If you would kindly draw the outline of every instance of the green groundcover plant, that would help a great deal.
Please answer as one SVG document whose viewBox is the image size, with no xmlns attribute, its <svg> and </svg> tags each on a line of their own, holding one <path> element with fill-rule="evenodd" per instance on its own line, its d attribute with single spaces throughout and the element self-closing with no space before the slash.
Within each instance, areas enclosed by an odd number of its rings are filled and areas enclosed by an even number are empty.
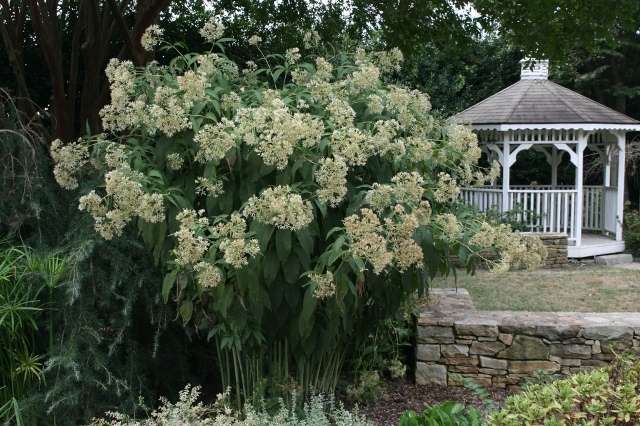
<svg viewBox="0 0 640 426">
<path fill-rule="evenodd" d="M 503 409 L 489 416 L 488 424 L 495 426 L 538 425 L 618 425 L 623 426 L 640 424 L 640 362 L 636 357 L 626 356 L 617 359 L 611 367 L 576 374 L 566 379 L 556 381 L 546 385 L 536 384 L 528 386 L 525 392 L 511 396 L 507 399 Z"/>
<path fill-rule="evenodd" d="M 146 49 L 163 48 L 177 53 L 168 66 L 153 62 L 141 69 L 126 61 L 111 60 L 106 70 L 111 86 L 111 102 L 101 112 L 105 134 L 91 135 L 72 143 L 52 142 L 51 154 L 56 163 L 54 174 L 60 185 L 71 190 L 80 187 L 79 208 L 94 217 L 96 231 L 107 240 L 120 236 L 126 226 L 134 226 L 165 273 L 161 297 L 177 303 L 180 319 L 215 341 L 223 385 L 248 398 L 269 389 L 287 393 L 290 386 L 326 393 L 332 392 L 350 347 L 401 306 L 407 296 L 426 289 L 429 277 L 449 272 L 448 256 L 456 255 L 471 268 L 481 249 L 494 248 L 499 256 L 494 268 L 538 265 L 545 254 L 539 240 L 512 233 L 507 225 L 493 224 L 456 202 L 460 185 L 481 184 L 495 177 L 497 169 L 485 170 L 476 166 L 481 153 L 475 135 L 467 128 L 438 121 L 431 116 L 428 95 L 389 83 L 401 66 L 402 54 L 397 50 L 344 52 L 320 45 L 316 32 L 306 33 L 304 49 L 294 47 L 281 54 L 263 54 L 257 35 L 247 41 L 255 48 L 256 59 L 241 66 L 224 55 L 224 26 L 212 18 L 200 31 L 212 48 L 205 53 L 185 53 L 162 39 L 162 29 L 152 25 L 141 39 Z M 98 187 L 86 188 L 86 175 L 103 177 Z"/>
</svg>

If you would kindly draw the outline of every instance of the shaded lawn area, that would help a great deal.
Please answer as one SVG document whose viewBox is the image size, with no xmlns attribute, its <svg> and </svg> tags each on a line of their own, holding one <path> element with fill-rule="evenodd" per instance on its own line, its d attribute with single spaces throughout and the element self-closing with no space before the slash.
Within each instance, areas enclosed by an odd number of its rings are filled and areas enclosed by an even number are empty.
<svg viewBox="0 0 640 426">
<path fill-rule="evenodd" d="M 640 312 L 640 270 L 634 270 L 590 265 L 588 266 L 573 266 L 558 270 L 539 270 L 531 272 L 522 271 L 501 273 L 493 273 L 479 270 L 474 276 L 467 275 L 464 271 L 458 271 L 457 286 L 468 289 L 477 310 L 558 311 L 603 312 Z M 456 283 L 453 277 L 439 279 L 431 284 L 435 287 L 455 287 Z"/>
</svg>

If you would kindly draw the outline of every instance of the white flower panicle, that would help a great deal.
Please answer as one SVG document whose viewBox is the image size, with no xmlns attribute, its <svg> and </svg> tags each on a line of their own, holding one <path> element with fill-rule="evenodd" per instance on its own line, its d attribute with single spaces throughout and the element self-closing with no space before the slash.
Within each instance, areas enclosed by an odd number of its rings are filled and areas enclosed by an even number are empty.
<svg viewBox="0 0 640 426">
<path fill-rule="evenodd" d="M 384 72 L 400 72 L 404 58 L 404 57 L 399 48 L 393 48 L 387 51 L 383 51 L 373 52 L 371 55 L 373 62 Z"/>
<path fill-rule="evenodd" d="M 84 166 L 88 163 L 89 155 L 87 146 L 83 144 L 81 139 L 74 143 L 64 144 L 60 139 L 56 139 L 51 144 L 50 153 L 55 164 L 53 173 L 57 183 L 62 187 L 69 190 L 76 189 L 79 185 L 77 176 Z"/>
<path fill-rule="evenodd" d="M 353 127 L 343 127 L 333 131 L 330 142 L 331 150 L 335 156 L 343 158 L 346 163 L 350 166 L 364 166 L 370 156 L 374 154 L 375 147 L 371 140 L 371 136 L 360 129 Z"/>
<path fill-rule="evenodd" d="M 348 165 L 339 157 L 334 158 L 324 158 L 320 160 L 320 167 L 315 171 L 314 176 L 315 180 L 319 187 L 315 192 L 319 200 L 330 205 L 331 207 L 335 207 L 342 202 L 347 192 L 347 179 Z"/>
<path fill-rule="evenodd" d="M 387 250 L 387 242 L 383 234 L 384 229 L 377 215 L 371 209 L 360 209 L 360 215 L 352 215 L 344 219 L 344 224 L 346 233 L 350 240 L 350 250 L 353 255 L 371 263 L 374 274 L 379 274 L 393 261 L 393 254 Z"/>
<path fill-rule="evenodd" d="M 443 238 L 448 241 L 454 241 L 458 240 L 461 236 L 462 229 L 458 220 L 456 216 L 450 213 L 442 213 L 444 214 L 439 214 L 434 217 L 433 220 L 434 225 L 441 230 Z"/>
<path fill-rule="evenodd" d="M 496 229 L 487 222 L 482 222 L 479 229 L 469 240 L 469 244 L 480 249 L 486 249 L 492 247 L 496 239 Z"/>
<path fill-rule="evenodd" d="M 204 99 L 205 95 L 205 90 L 208 86 L 207 77 L 192 70 L 188 70 L 181 76 L 177 76 L 176 79 L 178 86 L 183 93 L 183 98 L 185 106 L 189 109 L 193 104 L 193 103 Z"/>
<path fill-rule="evenodd" d="M 197 212 L 194 210 L 189 210 L 185 209 L 176 216 L 179 226 L 178 231 L 172 234 L 177 240 L 177 244 L 173 251 L 176 263 L 181 266 L 194 265 L 200 262 L 209 248 L 210 244 L 209 240 L 205 237 L 203 229 L 209 225 L 209 220 L 204 216 L 204 211 Z"/>
<path fill-rule="evenodd" d="M 379 83 L 380 75 L 380 71 L 377 66 L 370 63 L 361 66 L 353 72 L 350 78 L 350 82 L 353 87 L 356 91 L 360 91 L 371 90 L 377 87 Z"/>
<path fill-rule="evenodd" d="M 194 270 L 196 273 L 196 279 L 201 288 L 215 288 L 219 286 L 222 281 L 222 275 L 220 269 L 216 267 L 210 263 L 202 261 L 194 265 Z"/>
<path fill-rule="evenodd" d="M 224 158 L 229 150 L 236 145 L 235 123 L 227 118 L 223 118 L 217 124 L 208 124 L 204 126 L 195 134 L 194 139 L 199 148 L 195 158 L 196 161 L 204 163 L 212 161 L 218 161 Z"/>
<path fill-rule="evenodd" d="M 158 86 L 155 92 L 154 101 L 148 108 L 149 117 L 147 121 L 148 133 L 152 136 L 158 130 L 170 137 L 184 130 L 188 129 L 191 125 L 187 111 L 190 107 L 190 103 L 184 101 L 178 90 L 174 88 L 166 86 Z"/>
<path fill-rule="evenodd" d="M 184 163 L 184 159 L 180 153 L 171 153 L 167 155 L 166 160 L 167 167 L 171 170 L 175 171 L 179 170 L 183 167 Z"/>
<path fill-rule="evenodd" d="M 333 276 L 332 272 L 329 271 L 324 274 L 314 273 L 309 274 L 309 280 L 313 287 L 313 297 L 320 300 L 325 300 L 329 298 L 334 296 L 336 291 L 336 287 Z"/>
<path fill-rule="evenodd" d="M 211 17 L 204 25 L 199 31 L 200 35 L 209 43 L 214 43 L 218 40 L 223 36 L 225 30 L 225 26 L 214 17 Z"/>
<path fill-rule="evenodd" d="M 288 65 L 292 65 L 296 63 L 300 60 L 301 56 L 299 47 L 295 47 L 293 48 L 287 49 L 285 52 L 285 63 Z"/>
<path fill-rule="evenodd" d="M 195 191 L 197 195 L 208 197 L 215 198 L 223 194 L 223 183 L 220 181 L 211 181 L 210 179 L 203 177 L 198 177 L 195 181 L 196 187 Z"/>
<path fill-rule="evenodd" d="M 451 201 L 455 200 L 458 196 L 460 192 L 460 188 L 457 184 L 456 180 L 449 175 L 450 174 L 443 172 L 439 172 L 436 184 L 436 188 L 434 192 L 434 196 L 435 200 L 442 203 Z"/>
<path fill-rule="evenodd" d="M 259 36 L 255 34 L 248 39 L 248 43 L 251 45 L 256 46 L 262 42 L 262 38 Z"/>
<path fill-rule="evenodd" d="M 303 35 L 303 44 L 305 49 L 310 49 L 318 46 L 321 40 L 319 33 L 315 30 L 310 30 L 312 31 L 306 31 Z"/>
<path fill-rule="evenodd" d="M 348 102 L 342 99 L 338 98 L 334 98 L 327 106 L 327 110 L 329 113 L 330 119 L 335 128 L 338 129 L 344 127 L 352 127 L 354 122 L 355 116 L 355 112 L 351 106 Z"/>
<path fill-rule="evenodd" d="M 164 30 L 157 25 L 151 25 L 146 29 L 141 38 L 140 42 L 143 48 L 147 51 L 151 52 L 160 43 Z"/>
<path fill-rule="evenodd" d="M 148 223 L 157 223 L 164 220 L 164 210 L 163 195 L 155 193 L 145 193 L 141 183 L 142 175 L 127 168 L 120 168 L 109 171 L 105 176 L 105 197 L 100 197 L 94 190 L 79 199 L 79 209 L 88 211 L 93 217 L 96 231 L 104 238 L 109 240 L 116 236 L 120 236 L 127 223 L 137 216 Z"/>
<path fill-rule="evenodd" d="M 228 222 L 218 224 L 213 232 L 213 237 L 219 240 L 219 248 L 224 253 L 223 258 L 226 263 L 237 269 L 241 268 L 248 264 L 248 258 L 257 256 L 260 252 L 259 244 L 256 239 L 251 239 L 247 240 L 245 237 L 247 225 L 245 220 L 239 213 L 233 213 Z"/>
<path fill-rule="evenodd" d="M 310 148 L 318 144 L 324 132 L 324 125 L 322 121 L 310 114 L 304 113 L 292 113 L 278 97 L 270 98 L 267 93 L 263 106 L 256 108 L 248 108 L 240 109 L 235 117 L 239 135 L 246 144 L 252 147 L 267 165 L 274 166 L 281 171 L 286 167 L 295 148 L 300 145 L 305 148 Z"/>
<path fill-rule="evenodd" d="M 447 128 L 448 142 L 453 149 L 462 155 L 463 165 L 476 165 L 481 156 L 481 149 L 478 144 L 477 136 L 469 127 L 455 124 L 452 124 Z"/>
<path fill-rule="evenodd" d="M 368 100 L 367 107 L 372 114 L 381 114 L 384 110 L 384 101 L 382 97 L 380 95 L 376 94 L 371 94 L 373 95 L 369 95 Z"/>
<path fill-rule="evenodd" d="M 390 217 L 385 218 L 384 225 L 387 238 L 393 254 L 393 260 L 394 264 L 399 271 L 403 272 L 412 267 L 422 268 L 423 264 L 423 253 L 421 248 L 413 239 L 413 235 L 420 224 L 418 217 L 414 214 L 406 213 L 404 207 L 397 205 L 394 208 L 394 214 Z"/>
<path fill-rule="evenodd" d="M 300 195 L 292 192 L 290 186 L 278 186 L 265 189 L 260 195 L 251 197 L 247 202 L 243 211 L 244 216 L 255 218 L 259 222 L 271 225 L 279 229 L 299 230 L 309 225 L 314 220 L 313 207 L 309 201 L 304 201 Z"/>
</svg>

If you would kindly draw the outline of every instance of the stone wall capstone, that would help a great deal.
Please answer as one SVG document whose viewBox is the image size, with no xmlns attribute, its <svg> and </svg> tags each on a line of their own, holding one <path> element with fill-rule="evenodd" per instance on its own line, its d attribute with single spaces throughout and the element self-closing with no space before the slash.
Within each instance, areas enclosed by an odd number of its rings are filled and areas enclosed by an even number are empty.
<svg viewBox="0 0 640 426">
<path fill-rule="evenodd" d="M 630 350 L 640 354 L 640 314 L 636 313 L 519 312 L 511 311 L 476 311 L 466 289 L 445 288 L 430 290 L 431 302 L 417 319 L 417 337 L 415 378 L 417 384 L 459 385 L 463 376 L 483 385 L 503 388 L 520 385 L 538 371 L 566 375 L 583 370 L 605 366 L 614 358 L 614 354 Z"/>
</svg>

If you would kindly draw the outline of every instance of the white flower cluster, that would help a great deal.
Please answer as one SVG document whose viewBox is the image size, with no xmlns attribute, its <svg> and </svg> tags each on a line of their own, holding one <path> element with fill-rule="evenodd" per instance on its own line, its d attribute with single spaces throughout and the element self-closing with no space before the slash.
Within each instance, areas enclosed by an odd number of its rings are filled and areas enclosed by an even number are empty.
<svg viewBox="0 0 640 426">
<path fill-rule="evenodd" d="M 103 126 L 106 130 L 115 131 L 122 131 L 133 126 L 138 124 L 144 114 L 145 100 L 132 101 L 134 91 L 135 73 L 135 69 L 131 61 L 123 61 L 113 58 L 109 62 L 105 70 L 106 75 L 110 85 L 110 94 L 111 102 L 103 107 L 100 112 Z"/>
<path fill-rule="evenodd" d="M 192 106 L 194 102 L 204 99 L 205 95 L 205 90 L 208 85 L 208 81 L 205 75 L 197 73 L 192 70 L 188 70 L 181 76 L 177 76 L 176 79 L 178 86 L 183 93 L 183 99 L 185 106 L 190 107 Z"/>
<path fill-rule="evenodd" d="M 149 116 L 145 121 L 149 134 L 153 135 L 158 130 L 170 137 L 186 129 L 190 128 L 191 124 L 189 119 L 188 110 L 192 104 L 189 101 L 185 102 L 184 97 L 180 95 L 180 91 L 174 88 L 166 86 L 158 86 L 155 92 L 154 103 L 148 107 Z"/>
<path fill-rule="evenodd" d="M 89 154 L 86 146 L 80 138 L 76 143 L 63 144 L 60 139 L 56 139 L 51 144 L 50 152 L 55 164 L 53 173 L 58 184 L 62 187 L 69 190 L 76 189 L 79 184 L 77 179 L 77 175 L 88 162 Z"/>
<path fill-rule="evenodd" d="M 370 55 L 374 63 L 384 72 L 393 72 L 391 71 L 400 72 L 404 58 L 404 57 L 399 48 L 393 48 L 387 51 L 382 51 L 374 52 Z"/>
<path fill-rule="evenodd" d="M 223 35 L 225 30 L 225 26 L 214 17 L 211 17 L 204 25 L 199 31 L 200 35 L 209 43 L 213 43 L 220 39 Z"/>
<path fill-rule="evenodd" d="M 280 170 L 284 169 L 287 165 L 290 157 L 299 144 L 308 149 L 318 144 L 324 132 L 324 126 L 322 121 L 310 114 L 304 113 L 291 113 L 282 100 L 277 97 L 270 97 L 268 93 L 262 107 L 240 109 L 235 118 L 237 125 L 237 133 L 247 145 L 252 146 L 256 153 L 261 157 L 265 164 L 273 166 Z"/>
<path fill-rule="evenodd" d="M 248 43 L 251 45 L 256 46 L 262 42 L 262 38 L 259 36 L 255 34 L 248 39 Z"/>
<path fill-rule="evenodd" d="M 419 218 L 414 214 L 406 213 L 405 209 L 400 205 L 396 205 L 394 209 L 394 214 L 390 217 L 385 218 L 384 222 L 387 239 L 392 251 L 394 264 L 399 271 L 403 272 L 414 266 L 417 268 L 422 268 L 423 254 L 421 247 L 413 240 L 413 235 L 420 224 Z"/>
<path fill-rule="evenodd" d="M 461 235 L 462 229 L 460 224 L 457 218 L 454 214 L 448 213 L 442 213 L 444 214 L 439 214 L 434 217 L 433 220 L 434 225 L 441 230 L 443 238 L 448 241 L 454 241 L 459 239 Z"/>
<path fill-rule="evenodd" d="M 140 43 L 145 50 L 151 52 L 160 43 L 164 30 L 157 25 L 150 25 L 145 31 L 141 37 Z"/>
<path fill-rule="evenodd" d="M 248 264 L 248 257 L 253 257 L 259 254 L 260 250 L 258 240 L 254 239 L 246 240 L 245 235 L 247 224 L 240 214 L 234 212 L 227 223 L 222 223 L 218 224 L 212 234 L 214 238 L 219 239 L 219 248 L 224 254 L 223 258 L 226 263 L 237 269 L 242 267 Z"/>
<path fill-rule="evenodd" d="M 447 128 L 448 142 L 451 147 L 462 156 L 463 165 L 476 165 L 481 156 L 481 149 L 478 144 L 477 136 L 469 127 L 460 125 L 452 124 Z"/>
<path fill-rule="evenodd" d="M 352 215 L 344 219 L 343 223 L 345 227 L 346 233 L 350 240 L 350 249 L 352 254 L 371 263 L 375 274 L 379 274 L 392 262 L 393 254 L 387 250 L 386 240 L 384 236 L 384 229 L 377 215 L 371 209 L 360 209 L 360 215 Z"/>
<path fill-rule="evenodd" d="M 366 200 L 373 210 L 380 213 L 386 209 L 397 204 L 401 204 L 409 206 L 413 208 L 418 208 L 424 205 L 422 198 L 425 192 L 423 187 L 424 179 L 416 172 L 400 172 L 391 179 L 391 184 L 387 184 L 373 183 L 371 190 L 367 191 Z"/>
<path fill-rule="evenodd" d="M 236 145 L 235 124 L 233 121 L 223 117 L 217 124 L 208 124 L 203 127 L 195 134 L 194 139 L 199 148 L 195 160 L 204 163 L 212 161 L 218 161 L 224 158 L 227 152 Z"/>
<path fill-rule="evenodd" d="M 196 273 L 196 279 L 199 285 L 203 288 L 214 288 L 218 286 L 222 281 L 222 274 L 219 268 L 216 267 L 210 263 L 205 261 L 201 261 L 194 265 L 194 270 Z"/>
<path fill-rule="evenodd" d="M 303 44 L 305 49 L 310 49 L 316 47 L 320 44 L 321 39 L 319 34 L 316 30 L 312 30 L 310 31 L 306 31 L 303 35 Z"/>
<path fill-rule="evenodd" d="M 184 163 L 184 159 L 180 153 L 172 153 L 167 155 L 166 160 L 167 167 L 171 170 L 175 171 L 179 170 L 183 167 Z"/>
<path fill-rule="evenodd" d="M 457 184 L 456 180 L 449 175 L 450 174 L 443 172 L 439 172 L 436 184 L 436 188 L 434 192 L 434 196 L 435 200 L 441 203 L 448 202 L 455 200 L 458 196 L 460 192 L 460 188 Z"/>
<path fill-rule="evenodd" d="M 324 274 L 314 273 L 309 274 L 309 279 L 314 288 L 313 293 L 313 297 L 320 300 L 324 300 L 334 296 L 336 291 L 336 286 L 334 280 L 333 274 L 329 271 Z"/>
<path fill-rule="evenodd" d="M 288 65 L 292 65 L 296 63 L 300 60 L 301 56 L 299 47 L 295 47 L 293 48 L 287 49 L 285 52 L 285 63 Z"/>
<path fill-rule="evenodd" d="M 431 124 L 432 119 L 429 114 L 431 107 L 430 99 L 428 95 L 417 90 L 409 90 L 395 86 L 391 86 L 388 94 L 387 103 L 387 109 L 397 114 L 396 118 L 404 129 L 415 132 L 419 132 L 425 128 L 429 129 Z"/>
<path fill-rule="evenodd" d="M 262 223 L 269 224 L 279 229 L 299 230 L 310 224 L 314 218 L 312 204 L 308 201 L 304 201 L 300 195 L 292 192 L 290 186 L 278 186 L 265 189 L 258 197 L 254 196 L 248 200 L 242 213 L 248 217 L 252 217 Z"/>
<path fill-rule="evenodd" d="M 208 197 L 215 198 L 223 194 L 223 184 L 221 181 L 217 181 L 213 182 L 205 177 L 198 177 L 195 181 L 196 187 L 195 191 L 197 195 Z"/>
<path fill-rule="evenodd" d="M 347 192 L 347 179 L 348 165 L 339 157 L 334 158 L 324 158 L 320 160 L 320 167 L 315 171 L 314 176 L 315 180 L 319 187 L 315 192 L 319 200 L 330 205 L 331 207 L 335 207 L 341 203 Z"/>
<path fill-rule="evenodd" d="M 204 210 L 198 211 L 185 209 L 176 216 L 179 226 L 178 231 L 172 234 L 177 240 L 177 244 L 173 251 L 176 263 L 181 266 L 194 265 L 198 263 L 202 260 L 210 245 L 209 241 L 204 235 L 204 229 L 209 226 L 209 220 L 204 215 Z"/>
<path fill-rule="evenodd" d="M 147 222 L 156 223 L 164 221 L 164 212 L 163 195 L 155 193 L 145 193 L 141 183 L 142 175 L 125 167 L 109 171 L 105 176 L 105 189 L 106 195 L 102 197 L 93 191 L 81 197 L 79 201 L 79 210 L 88 211 L 94 218 L 96 231 L 104 238 L 108 240 L 121 235 L 124 228 L 131 219 L 138 217 Z"/>
<path fill-rule="evenodd" d="M 471 240 L 481 248 L 483 243 L 487 247 L 489 242 L 496 250 L 500 257 L 499 261 L 492 264 L 492 270 L 499 272 L 506 271 L 510 269 L 525 268 L 530 270 L 539 266 L 547 256 L 547 252 L 545 247 L 541 240 L 537 236 L 524 235 L 513 232 L 509 224 L 500 224 L 492 227 L 492 229 L 484 223 L 479 232 L 474 235 Z"/>
<path fill-rule="evenodd" d="M 347 217 L 344 221 L 345 229 L 350 241 L 350 250 L 353 255 L 366 260 L 371 263 L 375 274 L 379 274 L 388 266 L 392 264 L 402 273 L 412 267 L 422 268 L 423 262 L 423 253 L 421 247 L 413 240 L 413 235 L 418 227 L 424 224 L 421 215 L 425 214 L 424 207 L 420 207 L 412 213 L 407 213 L 404 207 L 398 204 L 394 206 L 391 214 L 381 223 L 379 218 L 374 211 L 366 208 L 360 210 L 360 215 L 354 215 Z"/>
</svg>

